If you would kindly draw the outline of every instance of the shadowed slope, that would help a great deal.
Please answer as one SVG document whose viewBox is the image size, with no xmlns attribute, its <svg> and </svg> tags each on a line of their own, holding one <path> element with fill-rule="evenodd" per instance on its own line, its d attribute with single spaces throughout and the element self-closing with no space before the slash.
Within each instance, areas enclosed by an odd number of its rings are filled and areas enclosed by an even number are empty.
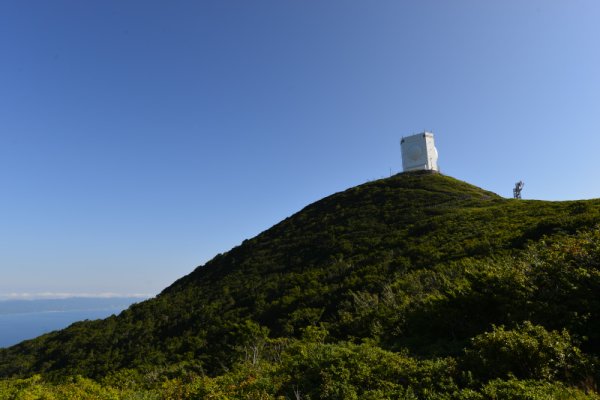
<svg viewBox="0 0 600 400">
<path fill-rule="evenodd" d="M 456 303 L 451 311 L 423 306 L 405 310 L 400 322 L 398 307 L 392 316 L 379 309 L 386 296 L 400 303 L 398 292 L 412 293 L 403 286 L 408 278 L 418 281 L 423 289 L 413 297 L 439 292 L 440 280 L 464 279 L 455 263 L 502 257 L 519 253 L 526 243 L 560 231 L 570 232 L 599 223 L 599 201 L 563 202 L 522 201 L 509 200 L 450 177 L 429 173 L 407 173 L 364 184 L 330 196 L 312 204 L 264 232 L 208 262 L 174 283 L 155 298 L 133 306 L 119 315 L 105 320 L 76 323 L 70 327 L 0 351 L 0 376 L 27 375 L 37 372 L 48 372 L 56 375 L 79 374 L 98 377 L 119 368 L 147 369 L 185 363 L 215 374 L 239 359 L 238 348 L 244 340 L 243 321 L 250 319 L 269 329 L 271 338 L 298 336 L 301 328 L 322 323 L 328 329 L 332 340 L 358 340 L 368 338 L 379 341 L 384 348 L 395 349 L 404 346 L 421 355 L 451 354 L 471 337 L 505 317 L 487 314 L 486 310 L 463 330 L 444 320 L 436 325 L 435 318 L 444 319 L 439 313 L 459 310 L 464 305 Z"/>
</svg>

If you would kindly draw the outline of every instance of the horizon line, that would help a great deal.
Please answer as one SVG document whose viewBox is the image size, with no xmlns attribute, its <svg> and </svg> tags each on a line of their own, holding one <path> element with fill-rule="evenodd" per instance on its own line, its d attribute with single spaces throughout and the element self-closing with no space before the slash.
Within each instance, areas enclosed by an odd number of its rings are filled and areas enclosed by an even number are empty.
<svg viewBox="0 0 600 400">
<path fill-rule="evenodd" d="M 97 293 L 81 292 L 14 292 L 10 293 L 0 293 L 0 301 L 17 300 L 59 300 L 75 298 L 95 298 L 99 299 L 122 298 L 142 298 L 146 299 L 155 296 L 155 294 L 143 293 L 126 293 L 104 292 Z"/>
</svg>

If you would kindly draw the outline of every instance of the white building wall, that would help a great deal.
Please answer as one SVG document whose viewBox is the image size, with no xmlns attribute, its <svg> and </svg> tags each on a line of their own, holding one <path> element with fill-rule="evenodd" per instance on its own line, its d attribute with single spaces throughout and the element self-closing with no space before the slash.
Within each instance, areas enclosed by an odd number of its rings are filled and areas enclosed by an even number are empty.
<svg viewBox="0 0 600 400">
<path fill-rule="evenodd" d="M 425 132 L 402 138 L 401 143 L 402 160 L 403 166 L 403 171 L 430 170 L 438 171 L 438 154 L 434 144 L 433 134 L 429 132 Z"/>
</svg>

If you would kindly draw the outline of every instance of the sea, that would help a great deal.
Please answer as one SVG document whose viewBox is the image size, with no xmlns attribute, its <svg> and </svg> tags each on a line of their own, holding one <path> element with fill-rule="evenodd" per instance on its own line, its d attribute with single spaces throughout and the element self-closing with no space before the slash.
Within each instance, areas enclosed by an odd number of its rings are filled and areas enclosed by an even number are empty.
<svg viewBox="0 0 600 400">
<path fill-rule="evenodd" d="M 24 340 L 31 339 L 46 333 L 64 328 L 77 321 L 103 319 L 120 313 L 134 303 L 145 300 L 145 298 L 133 297 L 135 298 L 78 298 L 56 299 L 20 300 L 0 300 L 0 348 L 12 346 Z"/>
</svg>

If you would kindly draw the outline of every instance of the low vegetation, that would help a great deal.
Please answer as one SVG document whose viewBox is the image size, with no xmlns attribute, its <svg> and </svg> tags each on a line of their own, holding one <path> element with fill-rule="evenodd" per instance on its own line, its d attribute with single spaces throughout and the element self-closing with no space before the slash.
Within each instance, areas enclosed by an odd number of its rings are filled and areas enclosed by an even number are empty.
<svg viewBox="0 0 600 400">
<path fill-rule="evenodd" d="M 30 399 L 413 399 L 598 399 L 600 342 L 600 201 L 549 202 L 506 199 L 441 174 L 409 173 L 361 185 L 315 203 L 178 280 L 156 298 L 134 305 L 119 315 L 100 321 L 86 321 L 0 351 L 1 398 Z"/>
</svg>

